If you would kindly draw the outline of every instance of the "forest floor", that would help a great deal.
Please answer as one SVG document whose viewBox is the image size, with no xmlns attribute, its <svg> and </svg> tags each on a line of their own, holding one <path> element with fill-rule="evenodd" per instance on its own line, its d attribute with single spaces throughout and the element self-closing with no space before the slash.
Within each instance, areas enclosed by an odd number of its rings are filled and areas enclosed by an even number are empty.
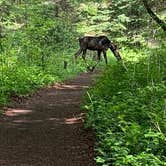
<svg viewBox="0 0 166 166">
<path fill-rule="evenodd" d="M 0 166 L 95 166 L 94 155 L 94 146 L 95 138 L 92 130 L 84 128 L 84 123 L 85 110 L 80 110 L 80 105 L 82 101 L 82 98 L 88 88 L 92 83 L 93 78 L 96 77 L 96 73 L 83 73 L 73 79 L 69 80 L 62 84 L 55 84 L 49 87 L 40 90 L 30 97 L 24 99 L 14 98 L 11 105 L 6 108 L 5 114 L 0 119 Z"/>
</svg>

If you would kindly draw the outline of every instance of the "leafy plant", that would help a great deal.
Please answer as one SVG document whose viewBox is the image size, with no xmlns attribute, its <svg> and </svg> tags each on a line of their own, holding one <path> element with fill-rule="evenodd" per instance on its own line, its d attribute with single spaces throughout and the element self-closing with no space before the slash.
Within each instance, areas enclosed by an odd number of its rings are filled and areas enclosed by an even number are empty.
<svg viewBox="0 0 166 166">
<path fill-rule="evenodd" d="M 89 110 L 87 117 L 86 124 L 87 127 L 92 127 L 96 131 L 97 139 L 97 153 L 96 162 L 100 165 L 114 165 L 118 166 L 125 165 L 139 166 L 144 165 L 153 165 L 157 166 L 162 165 L 166 165 L 166 143 L 165 145 L 166 139 L 166 125 L 165 105 L 166 97 L 165 93 L 166 89 L 165 82 L 165 52 L 161 46 L 160 50 L 155 50 L 151 51 L 149 57 L 145 56 L 149 52 L 145 51 L 141 56 L 136 58 L 133 52 L 128 51 L 128 59 L 125 61 L 128 71 L 125 71 L 122 64 L 114 64 L 113 66 L 109 66 L 93 88 L 88 92 L 86 108 Z"/>
</svg>

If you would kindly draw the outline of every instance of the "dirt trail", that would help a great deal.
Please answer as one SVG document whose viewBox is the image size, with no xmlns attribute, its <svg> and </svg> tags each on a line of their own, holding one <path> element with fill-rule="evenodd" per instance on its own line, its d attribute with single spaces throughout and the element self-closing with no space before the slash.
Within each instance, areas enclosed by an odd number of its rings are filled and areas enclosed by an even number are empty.
<svg viewBox="0 0 166 166">
<path fill-rule="evenodd" d="M 95 74 L 90 74 L 86 73 L 78 76 L 74 79 L 70 80 L 63 84 L 57 84 L 39 91 L 33 96 L 21 102 L 14 102 L 11 108 L 7 108 L 6 115 L 0 118 L 0 166 L 95 166 L 93 146 L 94 146 L 94 137 L 91 130 L 84 129 L 83 124 L 83 120 L 84 112 L 80 108 L 82 97 L 88 87 L 92 82 L 92 78 L 94 78 Z"/>
</svg>

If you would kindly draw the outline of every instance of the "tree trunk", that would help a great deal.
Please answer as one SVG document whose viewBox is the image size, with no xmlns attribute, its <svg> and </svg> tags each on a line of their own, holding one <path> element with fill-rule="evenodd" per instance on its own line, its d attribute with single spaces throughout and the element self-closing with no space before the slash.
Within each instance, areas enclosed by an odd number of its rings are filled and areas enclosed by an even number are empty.
<svg viewBox="0 0 166 166">
<path fill-rule="evenodd" d="M 155 20 L 158 25 L 166 32 L 166 23 L 162 20 L 156 15 L 155 14 L 151 9 L 148 4 L 147 0 L 142 0 L 145 7 L 150 16 L 154 19 L 152 20 Z"/>
<path fill-rule="evenodd" d="M 2 28 L 0 24 L 0 54 L 3 50 L 3 49 L 1 41 L 3 36 L 2 35 Z"/>
</svg>

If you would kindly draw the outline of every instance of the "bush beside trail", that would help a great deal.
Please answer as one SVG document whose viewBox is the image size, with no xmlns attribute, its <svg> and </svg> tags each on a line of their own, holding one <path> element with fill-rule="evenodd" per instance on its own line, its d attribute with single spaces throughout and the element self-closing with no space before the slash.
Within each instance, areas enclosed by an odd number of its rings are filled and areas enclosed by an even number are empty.
<svg viewBox="0 0 166 166">
<path fill-rule="evenodd" d="M 151 166 L 161 166 L 166 165 L 166 110 L 166 79 L 165 75 L 166 71 L 166 67 L 165 46 L 159 49 L 155 49 L 150 51 L 145 50 L 137 56 L 138 52 L 126 50 L 129 58 L 124 61 L 129 71 L 125 72 L 122 64 L 115 64 L 107 67 L 104 73 L 93 88 L 88 93 L 86 100 L 87 102 L 85 107 L 89 110 L 86 121 L 86 126 L 91 127 L 95 130 L 97 138 L 97 143 L 96 147 L 97 155 L 96 160 L 98 164 L 104 166 L 109 165 L 122 166 L 140 166 L 144 165 Z"/>
</svg>

